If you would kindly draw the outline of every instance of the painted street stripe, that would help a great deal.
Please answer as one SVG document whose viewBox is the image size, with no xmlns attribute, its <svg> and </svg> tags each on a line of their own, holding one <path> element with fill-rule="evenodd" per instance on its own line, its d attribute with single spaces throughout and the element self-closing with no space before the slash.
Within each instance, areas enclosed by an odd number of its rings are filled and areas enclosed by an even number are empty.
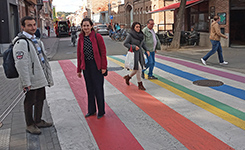
<svg viewBox="0 0 245 150">
<path fill-rule="evenodd" d="M 91 131 L 74 95 L 70 86 L 58 61 L 51 61 L 50 63 L 52 70 L 53 79 L 55 84 L 51 88 L 47 88 L 47 102 L 51 112 L 52 118 L 58 137 L 59 142 L 62 150 L 88 150 L 86 149 L 98 150 L 99 148 L 95 140 Z"/>
<path fill-rule="evenodd" d="M 231 123 L 235 125 L 244 130 L 245 130 L 245 113 L 222 103 L 211 98 L 194 91 L 175 83 L 156 75 L 159 79 L 155 81 L 153 80 L 151 81 L 174 93 L 184 98 L 194 104 L 214 114 Z M 116 57 L 110 56 L 108 59 L 122 66 L 124 66 L 124 60 L 120 59 Z"/>
<path fill-rule="evenodd" d="M 159 55 L 156 55 L 156 58 L 162 59 L 168 61 L 183 65 L 184 66 L 185 66 L 198 70 L 212 74 L 220 76 L 226 78 L 240 82 L 245 83 L 245 77 L 243 76 L 238 75 L 222 71 L 221 71 L 214 69 L 210 68 L 200 65 L 199 65 L 189 62 L 177 59 L 172 58 Z"/>
<path fill-rule="evenodd" d="M 174 68 L 157 62 L 155 64 L 157 65 L 154 65 L 160 69 L 173 74 L 188 80 L 193 81 L 191 82 L 198 80 L 203 80 L 207 79 L 187 72 L 177 69 Z M 223 92 L 228 94 L 239 98 L 245 100 L 245 90 L 244 90 L 227 85 L 224 84 L 224 85 L 217 87 L 208 87 L 214 89 L 218 91 Z"/>
<path fill-rule="evenodd" d="M 86 120 L 91 130 L 98 145 L 101 150 L 107 150 L 124 149 L 133 150 L 137 149 L 138 150 L 143 149 L 142 147 L 135 138 L 132 134 L 127 128 L 120 120 L 109 106 L 105 103 L 105 107 L 106 111 L 105 117 L 100 118 L 102 119 L 97 119 L 96 116 L 91 116 L 93 117 L 86 118 Z M 62 60 L 64 61 L 59 61 L 60 65 L 62 68 L 66 77 L 75 96 L 82 111 L 84 115 L 87 113 L 87 95 L 83 94 L 86 93 L 85 84 L 84 80 L 80 79 L 77 78 L 76 73 L 76 68 L 74 64 L 69 60 Z"/>
<path fill-rule="evenodd" d="M 194 81 L 199 80 L 203 80 L 208 79 L 197 75 L 180 70 L 158 62 L 155 62 L 155 67 L 158 67 L 160 69 L 175 75 L 183 78 L 193 82 Z M 224 84 L 224 85 L 217 87 L 208 87 L 214 89 L 218 91 L 223 92 L 230 95 L 234 96 L 243 100 L 245 100 L 245 90 L 237 88 L 227 85 Z M 121 58 L 119 58 L 112 56 L 109 57 L 119 60 Z M 123 62 L 124 64 L 124 59 Z"/>
<path fill-rule="evenodd" d="M 110 72 L 106 79 L 114 86 L 126 96 L 141 109 L 152 118 L 160 125 L 171 134 L 184 145 L 189 149 L 197 150 L 198 149 L 211 149 L 215 150 L 220 149 L 234 149 L 229 146 L 198 126 L 172 109 L 165 105 L 149 94 L 147 92 L 138 90 L 137 86 L 132 84 L 129 86 L 125 85 L 124 81 L 121 76 L 114 72 Z"/>
</svg>

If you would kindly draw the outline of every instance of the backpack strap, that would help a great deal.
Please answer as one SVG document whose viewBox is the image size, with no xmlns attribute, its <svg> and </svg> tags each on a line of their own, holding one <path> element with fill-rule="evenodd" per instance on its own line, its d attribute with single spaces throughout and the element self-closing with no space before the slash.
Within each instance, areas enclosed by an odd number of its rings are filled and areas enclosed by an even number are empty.
<svg viewBox="0 0 245 150">
<path fill-rule="evenodd" d="M 30 49 L 28 39 L 24 37 L 19 37 L 14 41 L 13 45 L 15 45 L 15 44 L 18 40 L 23 39 L 27 42 L 28 52 L 30 52 Z"/>
</svg>

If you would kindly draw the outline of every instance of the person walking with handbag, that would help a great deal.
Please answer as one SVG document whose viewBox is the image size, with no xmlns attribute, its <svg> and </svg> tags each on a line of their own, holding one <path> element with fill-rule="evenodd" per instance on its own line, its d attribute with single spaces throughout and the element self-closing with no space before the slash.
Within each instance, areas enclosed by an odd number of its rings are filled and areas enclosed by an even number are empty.
<svg viewBox="0 0 245 150">
<path fill-rule="evenodd" d="M 96 107 L 95 100 L 97 103 L 98 113 L 97 118 L 99 119 L 103 117 L 105 113 L 104 90 L 104 76 L 107 72 L 107 64 L 106 49 L 104 41 L 101 35 L 97 33 L 94 32 L 92 20 L 88 18 L 84 18 L 81 23 L 82 30 L 79 36 L 77 48 L 77 75 L 80 79 L 82 77 L 81 72 L 82 70 L 83 72 L 84 78 L 85 80 L 88 98 L 88 113 L 84 117 L 88 117 L 96 114 Z"/>
<path fill-rule="evenodd" d="M 146 67 L 145 66 L 145 62 L 142 49 L 143 47 L 149 57 L 150 53 L 148 49 L 145 45 L 144 39 L 144 35 L 141 29 L 143 28 L 139 22 L 134 22 L 132 25 L 131 29 L 123 45 L 134 52 L 134 67 L 132 72 L 124 77 L 126 84 L 129 85 L 129 80 L 136 74 L 137 79 L 138 83 L 138 89 L 141 90 L 146 90 L 142 83 L 141 78 L 142 68 Z"/>
<path fill-rule="evenodd" d="M 159 79 L 153 75 L 153 71 L 155 64 L 155 54 L 157 49 L 160 50 L 161 50 L 161 45 L 160 41 L 153 28 L 154 24 L 154 20 L 153 19 L 149 19 L 147 22 L 147 26 L 142 30 L 144 34 L 145 42 L 146 46 L 148 47 L 150 51 L 150 55 L 149 56 L 146 52 L 145 54 L 147 58 L 147 60 L 146 69 L 145 68 L 142 72 L 142 76 L 143 80 L 145 78 L 144 73 L 144 71 L 149 68 L 148 79 Z"/>
<path fill-rule="evenodd" d="M 220 37 L 222 37 L 228 39 L 228 36 L 225 35 L 220 32 L 219 21 L 220 21 L 220 17 L 218 16 L 214 16 L 214 21 L 211 25 L 210 36 L 210 40 L 212 44 L 212 50 L 207 53 L 202 59 L 201 57 L 201 61 L 205 66 L 206 64 L 207 59 L 217 51 L 218 52 L 218 56 L 220 64 L 221 65 L 226 65 L 229 63 L 225 61 L 224 61 L 222 53 L 222 49 L 220 41 Z"/>
</svg>

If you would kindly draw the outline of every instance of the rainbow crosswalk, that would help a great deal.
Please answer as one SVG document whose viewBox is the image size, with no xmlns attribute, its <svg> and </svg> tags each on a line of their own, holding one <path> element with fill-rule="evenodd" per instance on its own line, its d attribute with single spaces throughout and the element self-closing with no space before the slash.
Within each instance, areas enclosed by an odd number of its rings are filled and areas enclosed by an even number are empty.
<svg viewBox="0 0 245 150">
<path fill-rule="evenodd" d="M 47 97 L 51 112 L 62 148 L 65 149 L 90 149 L 113 150 L 117 149 L 128 150 L 136 150 L 140 149 L 155 150 L 183 149 L 202 150 L 212 149 L 214 150 L 235 149 L 241 150 L 245 149 L 245 75 L 243 74 L 216 68 L 199 64 L 193 62 L 160 55 L 156 55 L 156 66 L 154 70 L 154 75 L 158 77 L 158 80 L 150 80 L 144 79 L 143 83 L 147 90 L 141 91 L 137 89 L 137 84 L 136 77 L 132 78 L 130 87 L 124 83 L 123 76 L 130 73 L 126 70 L 109 71 L 109 75 L 105 79 L 106 113 L 104 117 L 98 120 L 95 116 L 84 119 L 84 116 L 87 112 L 87 103 L 84 80 L 76 77 L 76 60 L 67 60 L 51 62 L 52 69 L 55 82 L 55 86 L 47 90 Z M 195 85 L 191 82 L 202 79 L 209 79 L 223 81 L 224 85 L 217 87 L 203 87 Z M 125 56 L 121 55 L 108 56 L 108 68 L 124 66 Z"/>
</svg>

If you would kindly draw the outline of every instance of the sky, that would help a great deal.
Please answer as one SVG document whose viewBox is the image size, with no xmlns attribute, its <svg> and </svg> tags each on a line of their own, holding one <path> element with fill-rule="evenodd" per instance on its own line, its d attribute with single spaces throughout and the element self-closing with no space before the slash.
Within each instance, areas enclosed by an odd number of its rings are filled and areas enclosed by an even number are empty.
<svg viewBox="0 0 245 150">
<path fill-rule="evenodd" d="M 56 12 L 60 11 L 69 12 L 74 12 L 79 9 L 79 6 L 83 6 L 83 2 L 84 4 L 85 0 L 53 0 L 53 4 L 52 2 L 53 6 L 57 7 L 56 8 Z"/>
</svg>

